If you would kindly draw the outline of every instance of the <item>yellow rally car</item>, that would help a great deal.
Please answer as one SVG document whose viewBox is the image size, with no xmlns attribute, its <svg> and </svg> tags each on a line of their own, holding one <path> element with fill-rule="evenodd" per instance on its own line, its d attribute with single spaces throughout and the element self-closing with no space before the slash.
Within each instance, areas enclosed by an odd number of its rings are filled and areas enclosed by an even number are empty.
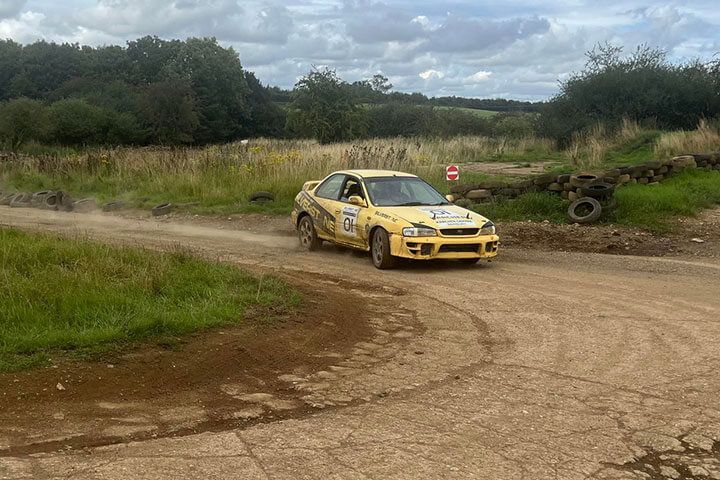
<svg viewBox="0 0 720 480">
<path fill-rule="evenodd" d="M 433 259 L 456 259 L 466 263 L 474 263 L 481 259 L 488 259 L 497 255 L 499 239 L 494 224 L 482 216 L 451 203 L 452 197 L 445 197 L 419 177 L 407 173 L 378 170 L 349 170 L 332 173 L 323 180 L 306 182 L 301 192 L 296 196 L 291 218 L 298 232 L 301 245 L 308 250 L 316 250 L 323 240 L 371 252 L 372 263 L 379 269 L 392 268 L 397 257 L 422 260 Z"/>
</svg>

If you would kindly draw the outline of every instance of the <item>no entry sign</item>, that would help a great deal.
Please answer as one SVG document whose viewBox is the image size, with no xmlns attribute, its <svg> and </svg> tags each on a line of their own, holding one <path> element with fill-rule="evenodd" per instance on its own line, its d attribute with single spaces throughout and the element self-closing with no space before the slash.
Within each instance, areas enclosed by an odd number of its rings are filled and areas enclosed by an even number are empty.
<svg viewBox="0 0 720 480">
<path fill-rule="evenodd" d="M 459 168 L 455 165 L 450 165 L 446 167 L 446 180 L 451 181 L 455 181 L 459 179 Z"/>
</svg>

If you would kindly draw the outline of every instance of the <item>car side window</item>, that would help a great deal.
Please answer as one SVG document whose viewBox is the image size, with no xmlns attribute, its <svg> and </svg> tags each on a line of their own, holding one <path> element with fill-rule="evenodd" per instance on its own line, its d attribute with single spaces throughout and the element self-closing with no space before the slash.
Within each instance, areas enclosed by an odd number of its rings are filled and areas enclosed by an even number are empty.
<svg viewBox="0 0 720 480">
<path fill-rule="evenodd" d="M 340 191 L 346 176 L 342 174 L 335 174 L 324 181 L 315 191 L 316 196 L 333 200 L 338 200 L 340 196 Z"/>
<path fill-rule="evenodd" d="M 356 195 L 364 199 L 365 198 L 362 187 L 358 179 L 348 176 L 342 189 L 342 193 L 340 199 L 343 202 L 348 202 L 350 196 Z"/>
</svg>

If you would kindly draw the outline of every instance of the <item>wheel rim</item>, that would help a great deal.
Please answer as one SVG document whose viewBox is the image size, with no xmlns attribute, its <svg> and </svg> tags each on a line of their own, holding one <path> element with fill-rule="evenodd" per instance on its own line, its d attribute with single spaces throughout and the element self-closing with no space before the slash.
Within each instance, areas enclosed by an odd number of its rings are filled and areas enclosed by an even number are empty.
<svg viewBox="0 0 720 480">
<path fill-rule="evenodd" d="M 373 238 L 373 259 L 376 264 L 382 263 L 383 255 L 383 245 L 380 236 L 380 234 L 376 234 Z"/>
<path fill-rule="evenodd" d="M 310 222 L 304 219 L 301 223 L 300 228 L 300 236 L 301 244 L 306 247 L 311 243 L 312 239 L 312 232 Z"/>
</svg>

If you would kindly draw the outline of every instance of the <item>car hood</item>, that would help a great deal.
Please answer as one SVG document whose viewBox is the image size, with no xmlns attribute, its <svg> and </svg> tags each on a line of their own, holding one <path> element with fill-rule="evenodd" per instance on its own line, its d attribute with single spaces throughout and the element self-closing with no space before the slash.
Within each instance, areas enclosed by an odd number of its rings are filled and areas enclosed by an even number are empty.
<svg viewBox="0 0 720 480">
<path fill-rule="evenodd" d="M 394 207 L 382 207 L 378 209 L 383 212 L 393 216 L 398 217 L 414 225 L 422 225 L 436 229 L 445 228 L 480 228 L 488 220 L 483 216 L 471 211 L 455 205 L 441 205 L 439 206 L 416 206 Z"/>
</svg>

